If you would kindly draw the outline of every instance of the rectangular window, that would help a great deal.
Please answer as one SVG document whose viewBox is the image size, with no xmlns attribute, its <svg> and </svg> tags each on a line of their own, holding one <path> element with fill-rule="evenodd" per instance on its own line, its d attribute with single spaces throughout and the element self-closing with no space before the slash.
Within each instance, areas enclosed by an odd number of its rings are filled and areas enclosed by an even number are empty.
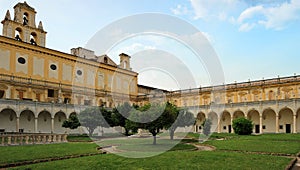
<svg viewBox="0 0 300 170">
<path fill-rule="evenodd" d="M 91 100 L 84 100 L 84 105 L 91 105 Z"/>
<path fill-rule="evenodd" d="M 261 127 L 264 129 L 266 129 L 266 126 L 264 125 Z"/>
<path fill-rule="evenodd" d="M 279 129 L 283 129 L 283 125 L 281 125 L 280 124 Z"/>
<path fill-rule="evenodd" d="M 69 104 L 70 102 L 70 98 L 64 98 L 64 104 Z"/>
<path fill-rule="evenodd" d="M 54 90 L 52 89 L 48 89 L 48 97 L 54 97 Z"/>
<path fill-rule="evenodd" d="M 223 126 L 223 130 L 226 130 L 226 126 Z"/>
<path fill-rule="evenodd" d="M 40 94 L 36 94 L 36 100 L 39 101 L 40 101 Z"/>
<path fill-rule="evenodd" d="M 23 99 L 23 91 L 19 91 L 19 99 Z"/>
</svg>

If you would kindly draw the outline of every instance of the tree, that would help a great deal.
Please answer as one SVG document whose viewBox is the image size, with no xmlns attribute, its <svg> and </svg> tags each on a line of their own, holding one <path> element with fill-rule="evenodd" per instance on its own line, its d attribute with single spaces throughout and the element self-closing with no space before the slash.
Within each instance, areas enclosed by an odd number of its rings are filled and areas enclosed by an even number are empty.
<svg viewBox="0 0 300 170">
<path fill-rule="evenodd" d="M 113 109 L 112 114 L 113 127 L 114 126 L 120 126 L 124 128 L 125 130 L 125 135 L 128 136 L 129 134 L 129 130 L 131 130 L 131 126 L 126 126 L 126 121 L 131 121 L 126 119 L 129 117 L 130 112 L 132 108 L 129 103 L 125 102 L 123 105 L 119 106 L 118 107 Z M 129 125 L 132 122 L 128 122 Z"/>
<path fill-rule="evenodd" d="M 239 135 L 249 135 L 251 134 L 253 129 L 253 125 L 252 121 L 247 119 L 243 117 L 239 118 L 238 118 L 234 120 L 233 121 L 233 128 L 235 133 Z"/>
<path fill-rule="evenodd" d="M 186 109 L 178 109 L 176 105 L 170 104 L 172 103 L 167 102 L 166 105 L 166 107 L 164 113 L 165 121 L 164 128 L 169 130 L 170 135 L 170 139 L 173 140 L 174 138 L 174 134 L 177 128 L 180 127 L 184 127 L 189 126 L 194 124 L 195 120 L 193 114 Z"/>
<path fill-rule="evenodd" d="M 207 136 L 211 133 L 211 129 L 212 121 L 209 119 L 205 119 L 203 123 L 202 122 L 203 130 L 203 134 Z"/>
<path fill-rule="evenodd" d="M 153 137 L 153 145 L 156 145 L 156 136 L 159 132 L 161 130 L 164 128 L 164 124 L 166 124 L 166 121 L 163 116 L 164 108 L 162 105 L 158 104 L 154 104 L 152 105 L 148 104 L 144 106 L 139 108 L 138 110 L 134 110 L 131 112 L 130 113 L 130 120 L 134 120 L 132 121 L 136 123 L 133 123 L 131 122 L 130 126 L 136 128 L 140 128 L 148 130 L 152 135 Z"/>
<path fill-rule="evenodd" d="M 80 125 L 81 127 L 81 125 L 78 118 L 76 114 L 71 114 L 69 118 L 70 119 L 65 120 L 62 125 L 62 127 L 71 129 L 75 129 L 79 127 Z"/>
<path fill-rule="evenodd" d="M 103 108 L 95 107 L 89 107 L 84 110 L 79 114 L 79 118 L 81 125 L 87 128 L 90 137 L 94 131 L 98 126 L 103 127 L 110 127 L 111 122 L 112 124 L 111 117 L 111 112 L 108 111 Z"/>
</svg>

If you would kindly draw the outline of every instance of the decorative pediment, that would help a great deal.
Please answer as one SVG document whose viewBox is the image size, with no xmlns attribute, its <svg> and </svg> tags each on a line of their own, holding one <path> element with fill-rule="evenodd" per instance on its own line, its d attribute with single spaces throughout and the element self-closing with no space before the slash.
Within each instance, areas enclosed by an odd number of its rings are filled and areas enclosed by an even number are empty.
<svg viewBox="0 0 300 170">
<path fill-rule="evenodd" d="M 28 89 L 21 87 L 16 88 L 17 91 L 22 92 L 26 92 L 27 90 Z"/>
<path fill-rule="evenodd" d="M 105 64 L 112 65 L 113 66 L 117 66 L 117 64 L 111 59 L 106 55 L 101 55 L 103 56 L 99 56 L 97 60 L 97 62 L 99 62 Z"/>
<path fill-rule="evenodd" d="M 231 97 L 235 95 L 232 93 L 226 93 L 226 97 Z"/>
<path fill-rule="evenodd" d="M 238 95 L 243 96 L 247 95 L 247 92 L 239 92 Z"/>
<path fill-rule="evenodd" d="M 45 90 L 35 89 L 32 91 L 37 94 L 41 94 L 45 92 L 43 91 Z"/>
<path fill-rule="evenodd" d="M 282 91 L 287 92 L 292 91 L 294 89 L 291 87 L 284 87 L 283 86 Z"/>
<path fill-rule="evenodd" d="M 203 95 L 203 99 L 211 98 L 208 96 L 208 95 Z"/>
<path fill-rule="evenodd" d="M 8 88 L 9 87 L 4 84 L 0 84 L 0 90 L 7 90 Z"/>
<path fill-rule="evenodd" d="M 253 92 L 252 90 L 252 94 L 256 95 L 262 93 L 258 90 L 254 90 Z"/>
</svg>

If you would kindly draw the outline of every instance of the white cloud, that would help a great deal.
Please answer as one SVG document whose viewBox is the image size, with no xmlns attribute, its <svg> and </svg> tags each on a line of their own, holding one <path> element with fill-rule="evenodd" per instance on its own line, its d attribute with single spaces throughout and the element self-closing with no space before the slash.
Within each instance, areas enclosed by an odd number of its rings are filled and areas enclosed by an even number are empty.
<svg viewBox="0 0 300 170">
<path fill-rule="evenodd" d="M 242 24 L 239 28 L 239 31 L 244 32 L 250 31 L 252 29 L 257 25 L 254 23 L 246 23 Z"/>
<path fill-rule="evenodd" d="M 245 27 L 245 25 L 252 26 L 251 29 L 255 26 L 252 25 L 261 25 L 265 27 L 267 29 L 271 29 L 280 30 L 286 27 L 289 23 L 299 19 L 300 11 L 300 1 L 298 0 L 291 0 L 290 2 L 286 2 L 272 6 L 262 5 L 251 7 L 248 8 L 243 11 L 238 18 L 238 21 L 241 25 L 239 29 L 240 30 L 245 30 L 241 27 Z M 247 29 L 248 32 L 250 29 Z"/>
<path fill-rule="evenodd" d="M 193 11 L 194 19 L 199 19 L 207 21 L 213 21 L 217 20 L 222 21 L 226 21 L 233 24 L 238 26 L 240 31 L 249 31 L 256 27 L 261 26 L 267 29 L 281 30 L 285 28 L 292 22 L 294 22 L 300 18 L 300 0 L 289 0 L 291 1 L 283 0 L 273 1 L 269 0 L 265 1 L 255 0 L 257 1 L 237 0 L 211 0 L 207 1 L 203 0 L 190 0 L 190 4 Z M 174 14 L 184 14 L 184 11 L 188 11 L 186 6 L 178 5 L 177 8 L 172 10 Z"/>
<path fill-rule="evenodd" d="M 227 20 L 229 16 L 233 13 L 235 13 L 239 6 L 243 5 L 244 3 L 240 1 L 236 0 L 211 0 L 207 1 L 199 0 L 190 0 L 192 8 L 194 9 L 194 13 L 195 13 L 194 19 L 202 19 L 207 20 L 213 17 L 215 17 L 221 20 Z"/>
<path fill-rule="evenodd" d="M 185 15 L 189 13 L 189 11 L 187 7 L 183 5 L 180 5 L 180 4 L 175 7 L 177 8 L 171 8 L 172 13 L 176 15 Z"/>
<path fill-rule="evenodd" d="M 237 22 L 238 21 L 240 23 L 241 23 L 247 19 L 254 17 L 254 16 L 259 14 L 263 14 L 263 7 L 261 6 L 256 6 L 248 8 L 242 12 L 238 18 Z"/>
</svg>

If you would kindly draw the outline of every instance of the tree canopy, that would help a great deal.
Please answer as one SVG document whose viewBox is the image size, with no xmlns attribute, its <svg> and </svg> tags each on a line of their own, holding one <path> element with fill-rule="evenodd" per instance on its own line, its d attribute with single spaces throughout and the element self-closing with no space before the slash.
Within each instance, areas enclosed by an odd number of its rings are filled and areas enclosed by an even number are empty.
<svg viewBox="0 0 300 170">
<path fill-rule="evenodd" d="M 112 125 L 111 112 L 101 107 L 102 108 L 96 107 L 91 107 L 87 108 L 81 112 L 80 111 L 79 117 L 78 115 L 81 125 L 87 128 L 90 137 L 92 135 L 94 131 L 98 126 L 103 127 L 110 127 L 111 123 Z"/>
<path fill-rule="evenodd" d="M 80 125 L 81 127 L 81 123 L 80 123 L 76 114 L 71 114 L 69 118 L 63 122 L 62 127 L 71 129 L 75 129 L 79 127 Z"/>
</svg>

